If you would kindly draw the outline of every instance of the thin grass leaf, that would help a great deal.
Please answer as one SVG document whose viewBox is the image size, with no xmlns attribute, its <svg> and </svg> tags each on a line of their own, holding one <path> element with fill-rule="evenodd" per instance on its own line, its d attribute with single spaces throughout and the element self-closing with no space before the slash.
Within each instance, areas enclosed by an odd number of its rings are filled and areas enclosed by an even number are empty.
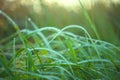
<svg viewBox="0 0 120 80">
<path fill-rule="evenodd" d="M 43 35 L 41 31 L 40 31 L 38 32 L 37 32 L 41 37 L 46 45 L 47 47 L 51 49 L 51 48 L 48 41 L 44 35 Z M 33 23 L 33 22 L 30 18 L 28 19 L 36 30 L 39 28 Z"/>
<path fill-rule="evenodd" d="M 14 79 L 14 75 L 12 74 L 8 64 L 7 60 L 5 60 L 5 56 L 1 57 L 3 56 L 0 56 L 0 63 L 1 67 L 3 67 L 6 73 L 8 73 L 5 75 L 7 76 L 7 74 L 11 77 L 9 78 Z"/>
<path fill-rule="evenodd" d="M 98 32 L 94 24 L 88 14 L 81 1 L 79 0 L 78 0 L 80 4 L 80 5 L 82 8 L 82 10 L 85 16 L 90 24 L 92 29 L 96 35 L 97 38 L 100 39 Z"/>
<path fill-rule="evenodd" d="M 31 72 L 28 71 L 28 72 L 20 70 L 11 70 L 14 72 L 20 73 L 20 74 L 33 76 L 38 77 L 41 79 L 54 80 L 60 80 L 60 78 L 56 77 L 57 76 L 47 75 L 43 75 Z"/>
<path fill-rule="evenodd" d="M 77 63 L 77 58 L 74 48 L 73 48 L 71 43 L 68 37 L 66 40 L 67 47 L 68 45 L 69 52 L 71 56 L 73 62 Z"/>
<path fill-rule="evenodd" d="M 18 34 L 24 46 L 25 46 L 24 37 L 20 31 L 19 27 L 7 14 L 0 10 L 0 14 L 1 14 L 11 22 L 13 26 L 16 30 L 17 32 L 18 30 Z"/>
</svg>

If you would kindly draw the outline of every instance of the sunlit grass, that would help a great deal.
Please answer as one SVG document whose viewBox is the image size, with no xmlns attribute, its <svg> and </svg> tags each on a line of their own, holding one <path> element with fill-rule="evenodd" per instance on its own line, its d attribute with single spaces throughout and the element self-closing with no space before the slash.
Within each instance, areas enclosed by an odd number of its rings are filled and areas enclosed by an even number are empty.
<svg viewBox="0 0 120 80">
<path fill-rule="evenodd" d="M 10 36 L 9 37 L 7 41 L 9 41 L 3 46 L 1 46 L 0 53 L 0 78 L 4 80 L 9 80 L 7 79 L 14 80 L 22 80 L 26 79 L 37 80 L 92 80 L 96 79 L 109 80 L 119 80 L 120 70 L 120 53 L 120 48 L 112 44 L 101 40 L 93 39 L 87 30 L 83 27 L 79 25 L 73 25 L 65 26 L 64 28 L 60 29 L 56 27 L 52 27 L 48 26 L 49 27 L 38 28 L 38 27 L 29 17 L 28 22 L 33 25 L 33 30 L 28 29 L 24 29 L 20 30 L 17 24 L 8 16 L 3 12 L 1 10 L 1 14 L 9 20 L 13 25 L 17 32 Z M 82 35 L 82 36 L 70 31 L 72 29 L 77 29 Z M 4 41 L 7 39 L 3 40 Z"/>
</svg>

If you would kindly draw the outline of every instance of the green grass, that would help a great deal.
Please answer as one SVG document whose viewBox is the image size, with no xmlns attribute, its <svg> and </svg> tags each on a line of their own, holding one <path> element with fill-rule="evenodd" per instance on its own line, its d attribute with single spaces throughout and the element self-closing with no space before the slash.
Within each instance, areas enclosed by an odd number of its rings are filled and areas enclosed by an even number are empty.
<svg viewBox="0 0 120 80">
<path fill-rule="evenodd" d="M 25 26 L 26 28 L 21 30 L 17 24 L 5 13 L 1 11 L 0 12 L 13 26 L 16 31 L 16 33 L 14 33 L 10 36 L 7 37 L 0 40 L 1 45 L 0 46 L 0 79 L 5 80 L 119 80 L 120 70 L 120 47 L 110 43 L 109 42 L 114 41 L 111 43 L 117 43 L 113 40 L 117 40 L 112 28 L 113 26 L 108 20 L 101 17 L 105 17 L 104 7 L 104 5 L 102 9 L 98 4 L 96 7 L 100 7 L 100 9 L 96 8 L 90 11 L 85 9 L 81 2 L 80 1 L 80 6 L 82 10 L 81 12 L 82 12 L 84 16 L 78 16 L 79 14 L 71 12 L 71 14 L 67 12 L 68 13 L 64 13 L 65 9 L 61 9 L 61 7 L 53 5 L 54 8 L 48 8 L 44 3 L 44 1 L 41 2 L 42 11 L 46 16 L 46 20 L 45 22 L 44 17 L 36 15 L 35 16 L 33 11 L 32 16 L 33 14 L 32 19 L 30 17 L 26 22 Z M 70 23 L 73 24 L 80 24 L 76 25 L 62 26 Z M 32 25 L 32 30 L 28 28 L 27 24 Z M 54 9 L 58 11 L 59 9 L 60 9 L 60 13 L 55 13 Z M 108 39 L 108 42 L 102 41 L 102 39 Z M 38 27 L 39 23 L 41 27 L 42 26 L 46 26 L 41 28 Z M 96 39 L 92 38 L 94 34 Z M 95 14 L 95 9 L 98 9 Z M 81 18 L 81 19 L 76 18 L 76 16 Z M 64 28 L 57 28 L 61 26 Z M 109 32 L 109 37 L 106 33 L 108 34 Z M 51 26 L 47 26 L 45 25 L 49 25 Z M 54 27 L 50 27 L 52 26 L 56 26 Z M 93 16 L 96 15 L 97 13 L 97 16 Z M 82 17 L 83 20 L 81 20 Z M 82 26 L 80 26 L 81 23 Z M 56 15 L 58 16 L 53 16 Z M 58 21 L 59 23 L 56 22 Z M 108 32 L 105 31 L 107 30 Z"/>
<path fill-rule="evenodd" d="M 27 28 L 28 29 L 34 29 L 29 22 L 25 21 L 28 20 L 26 19 L 30 17 L 32 20 L 38 27 L 39 28 L 47 26 L 54 26 L 59 28 L 63 28 L 64 26 L 76 24 L 74 25 L 80 25 L 82 26 L 88 31 L 92 38 L 99 39 L 112 43 L 116 45 L 120 45 L 119 42 L 120 22 L 119 24 L 120 19 L 119 15 L 120 13 L 119 9 L 120 5 L 119 3 L 112 3 L 112 1 L 108 1 L 107 1 L 108 3 L 104 3 L 103 4 L 101 0 L 96 2 L 95 2 L 92 0 L 91 1 L 92 5 L 89 9 L 83 6 L 85 5 L 81 3 L 79 5 L 79 0 L 75 0 L 78 1 L 77 7 L 73 9 L 72 7 L 64 8 L 61 3 L 61 5 L 57 5 L 54 3 L 49 3 L 51 4 L 45 3 L 47 2 L 43 0 L 39 0 L 38 5 L 40 6 L 40 10 L 36 10 L 39 8 L 37 6 L 37 8 L 33 10 L 34 3 L 31 3 L 31 6 L 23 5 L 20 7 L 15 7 L 17 8 L 12 10 L 12 4 L 15 4 L 11 2 L 11 4 L 9 2 L 6 4 L 6 7 L 4 10 L 2 9 L 4 11 L 11 17 L 20 28 L 21 29 Z M 0 35 L 0 39 L 4 38 L 7 36 L 8 36 L 14 32 L 15 30 L 8 20 L 6 19 L 1 15 L 0 16 Z M 79 30 L 75 29 L 76 30 L 70 30 L 73 31 L 76 33 L 81 35 L 83 33 L 79 33 Z M 18 6 L 21 5 L 20 3 L 15 1 Z M 35 13 L 39 11 L 41 12 L 37 13 Z M 8 4 L 9 4 L 8 7 L 7 4 Z M 10 8 L 9 5 L 11 5 Z M 109 6 L 108 5 L 109 3 Z M 3 7 L 4 9 L 4 6 Z"/>
<path fill-rule="evenodd" d="M 60 28 L 64 28 L 62 27 L 73 24 L 80 25 L 84 27 L 90 34 L 93 38 L 101 39 L 108 42 L 119 45 L 119 30 L 120 32 L 119 25 L 119 19 L 120 21 L 119 15 L 118 15 L 120 11 L 118 10 L 119 6 L 119 2 L 118 4 L 115 4 L 110 1 L 110 7 L 105 6 L 108 4 L 99 3 L 100 1 L 93 3 L 93 5 L 91 9 L 86 9 L 82 3 L 78 0 L 78 4 L 79 2 L 80 4 L 76 9 L 75 7 L 75 11 L 70 10 L 68 9 L 70 8 L 66 9 L 58 5 L 56 7 L 56 4 L 52 4 L 52 7 L 50 4 L 50 6 L 44 3 L 44 1 L 40 2 L 42 3 L 41 6 L 42 10 L 40 14 L 42 15 L 33 15 L 35 14 L 33 11 L 32 19 L 39 27 L 48 26 L 56 26 Z M 75 32 L 80 34 L 82 33 L 79 33 L 79 30 L 73 30 Z"/>
<path fill-rule="evenodd" d="M 32 30 L 28 29 L 24 29 L 20 30 L 17 24 L 8 16 L 3 12 L 1 10 L 1 14 L 9 20 L 13 25 L 17 32 L 8 37 L 6 38 L 8 39 L 3 39 L 2 41 L 7 43 L 4 46 L 0 46 L 0 79 L 5 80 L 119 80 L 120 76 L 120 51 L 119 47 L 116 46 L 110 43 L 97 39 L 93 39 L 89 33 L 84 27 L 77 25 L 73 25 L 65 26 L 65 27 L 61 29 L 54 27 L 49 27 L 38 28 L 36 24 L 29 18 L 28 21 L 33 27 L 34 29 Z M 70 30 L 74 30 L 72 29 L 77 29 L 82 35 L 82 36 L 70 31 Z M 90 20 L 91 25 L 93 25 L 91 22 Z"/>
</svg>

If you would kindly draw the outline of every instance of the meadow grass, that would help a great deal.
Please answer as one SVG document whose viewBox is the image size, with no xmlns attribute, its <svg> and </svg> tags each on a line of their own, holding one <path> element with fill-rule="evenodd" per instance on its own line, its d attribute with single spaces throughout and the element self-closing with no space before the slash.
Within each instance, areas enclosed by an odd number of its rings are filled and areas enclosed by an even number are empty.
<svg viewBox="0 0 120 80">
<path fill-rule="evenodd" d="M 33 26 L 33 30 L 28 29 L 24 29 L 20 30 L 19 27 L 8 15 L 1 11 L 0 13 L 11 22 L 16 30 L 16 33 L 13 34 L 6 39 L 1 40 L 4 41 L 2 42 L 7 41 L 4 45 L 0 46 L 0 79 L 5 80 L 119 80 L 120 76 L 120 51 L 119 47 L 116 46 L 110 43 L 97 39 L 93 39 L 87 30 L 83 27 L 79 25 L 73 25 L 65 26 L 64 28 L 60 29 L 56 27 L 52 27 L 48 26 L 49 27 L 38 28 L 38 27 L 29 17 L 28 22 Z M 79 31 L 82 35 L 74 34 L 76 33 L 69 31 L 72 29 L 78 29 Z M 92 24 L 90 20 L 91 26 Z"/>
</svg>

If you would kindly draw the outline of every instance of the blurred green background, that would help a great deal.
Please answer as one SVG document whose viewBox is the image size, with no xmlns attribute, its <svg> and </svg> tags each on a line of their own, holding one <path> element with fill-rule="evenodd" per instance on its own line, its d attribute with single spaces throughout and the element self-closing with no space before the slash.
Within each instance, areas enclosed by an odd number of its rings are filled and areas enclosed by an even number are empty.
<svg viewBox="0 0 120 80">
<path fill-rule="evenodd" d="M 15 0 L 0 0 L 0 10 L 4 11 L 7 14 L 17 23 L 21 30 L 22 29 L 26 28 L 28 29 L 32 29 L 32 27 L 28 20 L 28 18 L 31 18 L 33 22 L 34 21 L 37 26 L 41 27 L 50 26 L 62 28 L 65 26 L 70 25 L 80 25 L 84 27 L 90 33 L 92 37 L 97 39 L 97 37 L 94 31 L 91 26 L 93 26 L 95 27 L 98 34 L 101 40 L 107 41 L 112 43 L 116 45 L 119 45 L 120 37 L 120 5 L 119 0 L 116 2 L 118 0 L 80 0 L 82 3 L 85 9 L 84 11 L 79 3 L 79 0 L 34 0 L 19 0 L 21 1 Z M 15 33 L 15 30 L 12 25 L 4 16 L 0 14 L 0 40 L 1 40 L 9 36 L 14 33 Z M 78 30 L 71 30 L 74 32 L 80 35 L 81 35 L 80 31 Z M 85 13 L 86 11 L 87 13 L 87 14 Z M 92 22 L 92 25 L 91 24 Z"/>
</svg>

